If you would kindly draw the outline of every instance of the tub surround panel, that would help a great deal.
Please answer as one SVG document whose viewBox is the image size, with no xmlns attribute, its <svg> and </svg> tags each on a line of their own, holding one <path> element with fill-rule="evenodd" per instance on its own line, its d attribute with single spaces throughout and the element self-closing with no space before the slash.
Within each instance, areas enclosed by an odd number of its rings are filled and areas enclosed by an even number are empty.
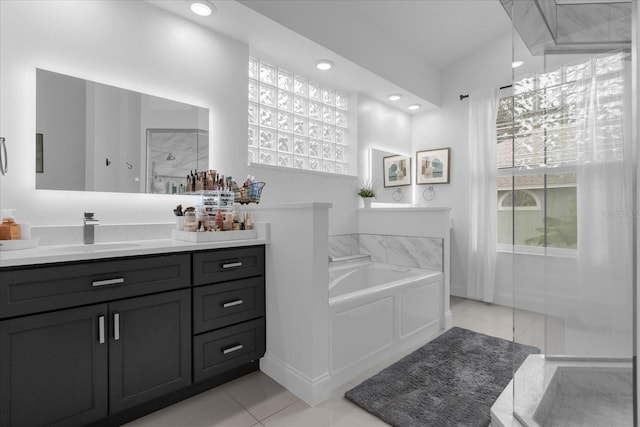
<svg viewBox="0 0 640 427">
<path fill-rule="evenodd" d="M 334 257 L 341 257 L 346 256 L 355 255 L 359 254 L 359 240 L 358 235 L 352 234 L 348 235 L 329 236 L 328 244 L 329 246 L 329 254 Z"/>
<path fill-rule="evenodd" d="M 412 269 L 367 261 L 354 260 L 330 265 L 330 295 L 329 304 L 331 316 L 331 386 L 333 390 L 365 371 L 374 367 L 383 360 L 425 343 L 447 327 L 446 318 L 443 308 L 443 272 Z"/>
<path fill-rule="evenodd" d="M 400 300 L 400 337 L 404 338 L 435 322 L 439 322 L 442 315 L 440 304 L 441 299 L 442 287 L 441 281 L 437 281 L 422 287 L 411 290 L 401 295 Z"/>
<path fill-rule="evenodd" d="M 361 234 L 359 240 L 359 253 L 370 255 L 374 262 L 387 263 L 387 236 L 368 234 Z"/>
<path fill-rule="evenodd" d="M 394 298 L 390 296 L 370 303 L 337 313 L 332 320 L 332 347 L 331 368 L 332 372 L 339 371 L 351 365 L 360 363 L 369 356 L 393 345 L 394 339 Z"/>
<path fill-rule="evenodd" d="M 394 236 L 387 236 L 387 263 L 409 267 L 424 268 L 439 271 L 443 271 L 443 244 L 441 238 L 428 238 L 416 237 Z"/>
<path fill-rule="evenodd" d="M 421 268 L 439 271 L 443 271 L 443 239 L 431 237 L 392 236 L 372 234 L 330 236 L 329 254 L 334 257 L 362 254 L 370 255 L 373 261 L 383 263 L 415 268 Z"/>
<path fill-rule="evenodd" d="M 360 209 L 358 213 L 360 242 L 360 250 L 372 254 L 373 258 L 380 262 L 390 263 L 401 262 L 405 266 L 416 266 L 415 251 L 421 252 L 422 261 L 417 263 L 421 268 L 435 269 L 444 273 L 444 288 L 442 296 L 442 304 L 444 308 L 445 328 L 451 328 L 452 322 L 449 299 L 450 292 L 451 234 L 452 223 L 451 208 L 445 207 L 413 207 L 411 208 L 388 208 Z M 386 236 L 384 250 L 378 245 L 371 241 L 367 241 L 366 235 Z M 388 241 L 391 236 L 404 236 L 410 240 L 399 240 Z M 419 249 L 412 247 L 417 241 Z M 435 256 L 438 249 L 441 255 Z"/>
</svg>

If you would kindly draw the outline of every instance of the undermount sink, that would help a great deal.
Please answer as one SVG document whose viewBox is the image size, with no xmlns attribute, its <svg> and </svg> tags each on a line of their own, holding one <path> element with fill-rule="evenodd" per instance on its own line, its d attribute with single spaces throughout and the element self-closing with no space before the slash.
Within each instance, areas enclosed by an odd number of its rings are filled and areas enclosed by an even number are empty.
<svg viewBox="0 0 640 427">
<path fill-rule="evenodd" d="M 142 246 L 140 244 L 132 243 L 121 243 L 100 243 L 96 244 L 59 246 L 53 247 L 48 250 L 54 251 L 91 252 L 113 250 L 126 249 L 130 249 Z"/>
</svg>

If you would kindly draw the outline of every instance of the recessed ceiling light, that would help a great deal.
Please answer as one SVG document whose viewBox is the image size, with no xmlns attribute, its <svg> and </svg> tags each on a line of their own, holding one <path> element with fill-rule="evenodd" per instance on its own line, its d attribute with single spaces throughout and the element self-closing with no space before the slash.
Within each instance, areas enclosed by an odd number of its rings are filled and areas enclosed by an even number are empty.
<svg viewBox="0 0 640 427">
<path fill-rule="evenodd" d="M 513 61 L 512 64 L 512 68 L 517 68 L 523 65 L 525 63 L 522 61 Z"/>
<path fill-rule="evenodd" d="M 419 104 L 413 104 L 406 107 L 410 110 L 417 110 L 422 106 Z"/>
<path fill-rule="evenodd" d="M 330 69 L 334 66 L 334 63 L 329 60 L 324 59 L 316 61 L 316 68 L 322 71 L 326 71 Z"/>
<path fill-rule="evenodd" d="M 388 99 L 391 101 L 396 101 L 402 98 L 402 95 L 400 94 L 392 94 L 388 96 Z"/>
<path fill-rule="evenodd" d="M 192 12 L 200 16 L 204 17 L 209 16 L 216 11 L 215 6 L 208 1 L 204 0 L 198 0 L 200 1 L 195 1 L 190 4 L 190 8 Z"/>
</svg>

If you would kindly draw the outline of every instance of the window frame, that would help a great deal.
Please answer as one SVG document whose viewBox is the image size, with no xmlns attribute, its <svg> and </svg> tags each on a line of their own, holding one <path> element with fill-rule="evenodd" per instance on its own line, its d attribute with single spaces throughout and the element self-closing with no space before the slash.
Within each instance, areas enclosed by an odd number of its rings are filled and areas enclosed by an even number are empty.
<svg viewBox="0 0 640 427">
<path fill-rule="evenodd" d="M 266 166 L 274 168 L 343 176 L 354 176 L 355 162 L 351 139 L 348 94 L 266 62 L 254 57 L 249 57 L 248 68 L 248 123 L 247 146 L 248 164 L 252 166 Z M 310 105 L 318 107 L 317 116 L 311 116 L 309 110 Z M 262 114 L 270 115 L 271 123 L 267 124 L 263 122 Z M 312 124 L 319 134 L 315 137 L 309 133 Z M 262 154 L 273 157 L 268 161 L 262 161 Z M 272 93 L 268 101 L 263 98 L 263 93 Z M 271 135 L 271 140 L 263 143 L 263 136 Z M 288 97 L 288 104 L 281 103 L 281 97 Z M 296 111 L 296 105 L 303 106 L 301 110 Z"/>
</svg>

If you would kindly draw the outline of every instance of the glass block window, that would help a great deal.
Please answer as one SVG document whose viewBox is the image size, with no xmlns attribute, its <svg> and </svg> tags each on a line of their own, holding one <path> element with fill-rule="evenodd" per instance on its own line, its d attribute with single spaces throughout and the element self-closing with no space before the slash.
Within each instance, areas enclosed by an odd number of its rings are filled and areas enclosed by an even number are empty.
<svg viewBox="0 0 640 427">
<path fill-rule="evenodd" d="M 250 57 L 248 69 L 249 76 L 248 97 L 248 162 L 290 168 L 338 174 L 347 174 L 349 170 L 348 164 L 347 99 L 346 94 L 278 67 Z"/>
</svg>

